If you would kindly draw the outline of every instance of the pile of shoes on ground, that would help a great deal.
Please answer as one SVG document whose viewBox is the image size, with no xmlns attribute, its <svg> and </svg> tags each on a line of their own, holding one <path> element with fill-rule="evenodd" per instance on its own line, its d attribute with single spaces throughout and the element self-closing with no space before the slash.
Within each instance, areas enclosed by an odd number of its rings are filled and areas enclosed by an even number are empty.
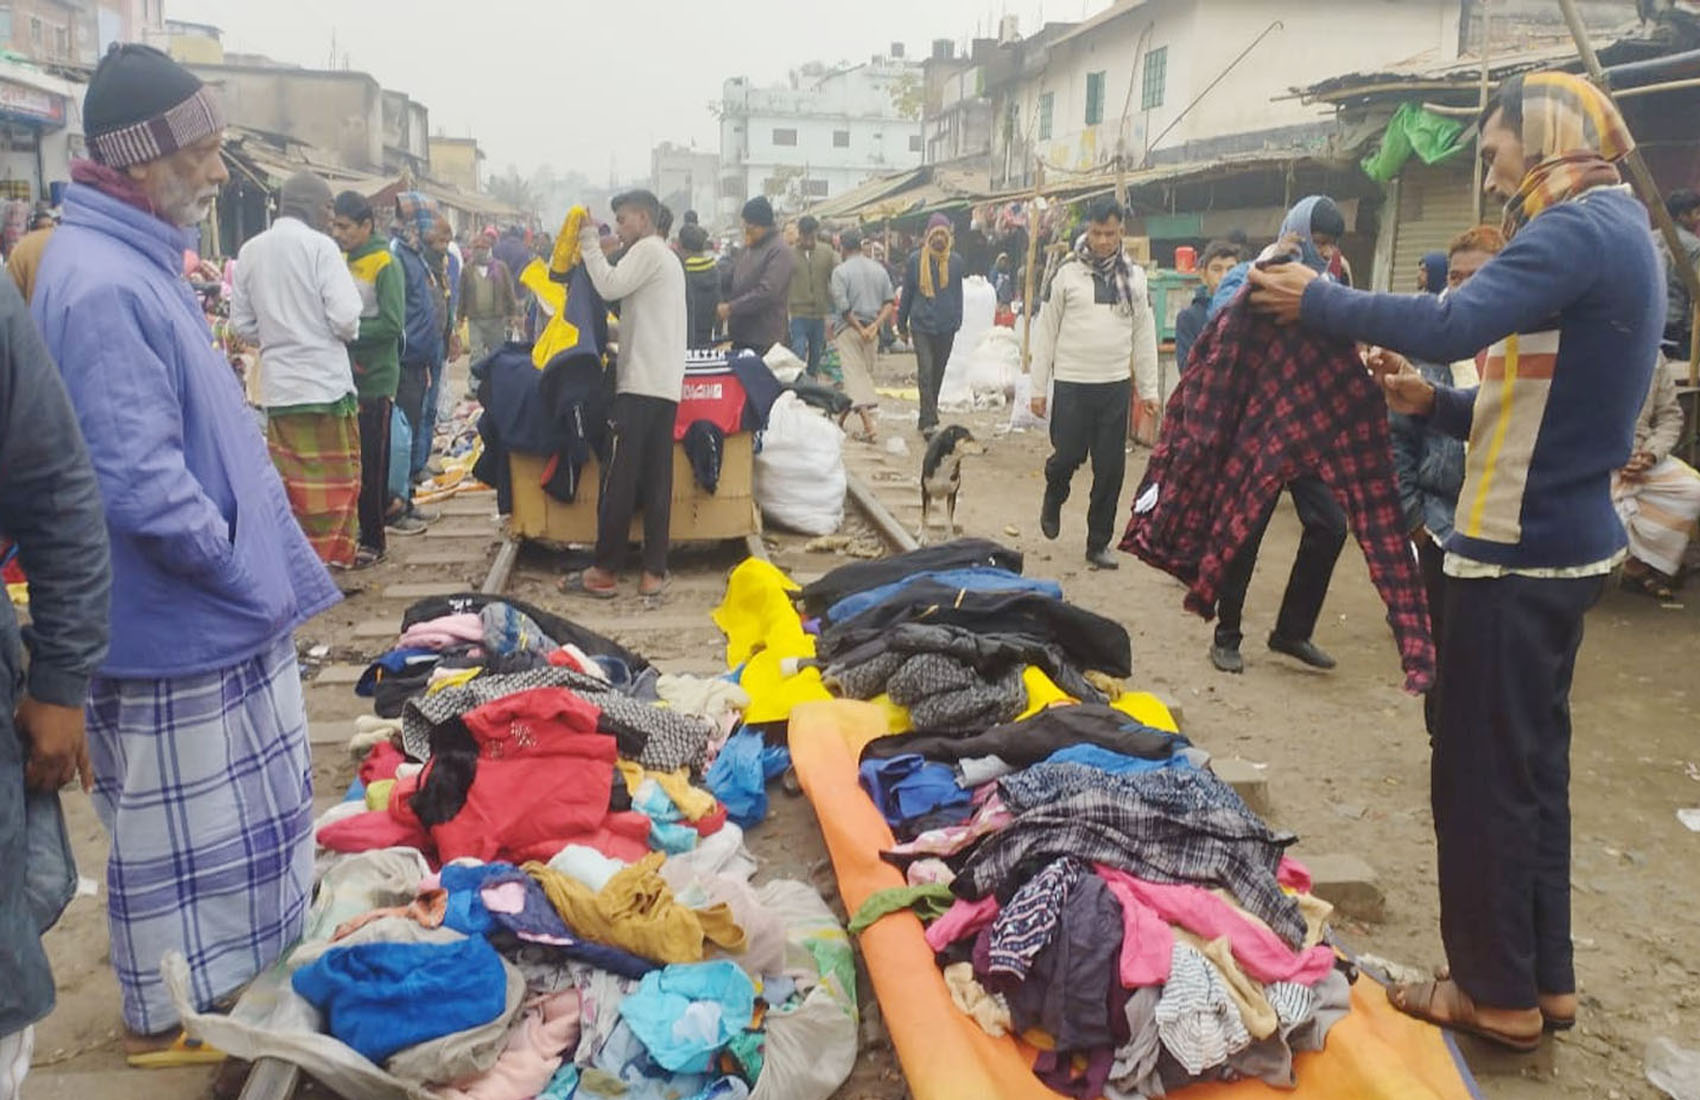
<svg viewBox="0 0 1700 1100">
<path fill-rule="evenodd" d="M 318 885 L 303 941 L 278 968 L 258 981 L 228 1018 L 188 1015 L 191 1032 L 237 1056 L 289 1058 L 349 1098 L 432 1097 L 472 1100 L 558 1098 L 826 1100 L 849 1074 L 856 1052 L 855 982 L 848 937 L 814 890 L 798 882 L 752 883 L 756 864 L 703 770 L 710 768 L 750 821 L 749 793 L 730 743 L 748 698 L 734 681 L 667 675 L 607 638 L 527 604 L 469 595 L 421 602 L 407 611 L 396 645 L 371 665 L 357 690 L 375 703 L 352 744 L 360 774 L 345 800 L 317 821 Z M 756 786 L 788 763 L 782 750 L 759 745 Z"/>
</svg>

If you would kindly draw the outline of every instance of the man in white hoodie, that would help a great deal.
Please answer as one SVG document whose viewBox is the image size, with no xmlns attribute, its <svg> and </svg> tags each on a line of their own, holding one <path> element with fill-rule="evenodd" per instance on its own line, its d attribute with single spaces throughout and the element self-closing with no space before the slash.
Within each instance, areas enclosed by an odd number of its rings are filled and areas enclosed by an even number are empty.
<svg viewBox="0 0 1700 1100">
<path fill-rule="evenodd" d="M 1052 280 L 1037 319 L 1031 370 L 1034 414 L 1043 418 L 1049 410 L 1053 453 L 1045 465 L 1046 487 L 1039 526 L 1048 540 L 1059 537 L 1062 506 L 1069 497 L 1073 475 L 1090 457 L 1093 479 L 1088 512 L 1086 558 L 1094 569 L 1117 569 L 1119 564 L 1110 547 L 1124 477 L 1131 400 L 1136 386 L 1141 403 L 1154 414 L 1158 399 L 1158 352 L 1155 322 L 1143 269 L 1128 261 L 1123 244 L 1123 213 L 1118 203 L 1108 198 L 1091 207 L 1087 229 Z M 1054 378 L 1054 408 L 1045 394 Z"/>
<path fill-rule="evenodd" d="M 686 285 L 683 265 L 657 230 L 663 209 L 655 195 L 642 189 L 615 195 L 611 204 L 616 217 L 618 242 L 626 249 L 617 266 L 605 259 L 595 223 L 587 218 L 580 233 L 581 254 L 592 284 L 607 302 L 620 301 L 620 350 L 610 422 L 610 453 L 603 473 L 594 564 L 568 585 L 602 600 L 617 595 L 618 574 L 627 553 L 632 516 L 640 503 L 644 515 L 641 596 L 658 596 L 666 587 L 672 489 L 674 425 L 683 387 L 687 341 Z"/>
</svg>

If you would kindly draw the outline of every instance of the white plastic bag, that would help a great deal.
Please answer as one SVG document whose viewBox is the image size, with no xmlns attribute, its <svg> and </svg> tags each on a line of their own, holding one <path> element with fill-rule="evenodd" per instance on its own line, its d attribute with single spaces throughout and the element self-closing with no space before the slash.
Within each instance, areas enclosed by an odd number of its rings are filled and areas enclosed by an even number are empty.
<svg viewBox="0 0 1700 1100">
<path fill-rule="evenodd" d="M 849 937 L 816 891 L 803 883 L 778 879 L 761 887 L 757 894 L 764 907 L 778 915 L 787 929 L 787 974 L 816 983 L 796 1009 L 771 1011 L 767 1016 L 764 1066 L 750 1100 L 828 1100 L 850 1076 L 856 1061 L 859 1045 L 854 962 Z"/>
<path fill-rule="evenodd" d="M 989 281 L 979 275 L 965 279 L 963 286 L 963 315 L 962 324 L 956 335 L 951 356 L 945 368 L 939 395 L 939 408 L 946 411 L 964 411 L 973 408 L 974 393 L 970 383 L 970 363 L 981 340 L 993 326 L 996 308 L 996 293 Z"/>
<path fill-rule="evenodd" d="M 835 533 L 842 522 L 847 481 L 843 458 L 844 433 L 837 425 L 802 402 L 794 393 L 785 392 L 775 401 L 754 462 L 754 494 L 764 516 L 776 525 L 803 534 L 818 536 Z"/>
<path fill-rule="evenodd" d="M 762 357 L 764 363 L 781 383 L 787 385 L 795 382 L 806 371 L 806 365 L 785 343 L 779 343 L 772 346 Z"/>
<path fill-rule="evenodd" d="M 1031 408 L 1032 384 L 1030 374 L 1018 374 L 1014 382 L 1010 421 L 1008 427 L 1010 431 L 1040 430 L 1049 432 L 1049 401 L 1055 388 L 1047 388 L 1047 416 L 1043 418 L 1034 416 Z"/>
<path fill-rule="evenodd" d="M 986 332 L 975 349 L 969 364 L 969 382 L 975 404 L 1000 406 L 1009 396 L 1020 371 L 1021 354 L 1019 338 L 1012 329 L 995 326 Z"/>
</svg>

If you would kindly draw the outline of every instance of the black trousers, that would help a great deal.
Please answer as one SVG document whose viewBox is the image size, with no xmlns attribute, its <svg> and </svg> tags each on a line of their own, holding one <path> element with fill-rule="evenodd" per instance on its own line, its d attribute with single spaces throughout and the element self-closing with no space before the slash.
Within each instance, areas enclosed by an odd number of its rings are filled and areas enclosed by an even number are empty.
<svg viewBox="0 0 1700 1100">
<path fill-rule="evenodd" d="M 1069 499 L 1073 475 L 1090 457 L 1092 477 L 1087 529 L 1087 550 L 1091 554 L 1110 546 L 1124 481 L 1132 379 L 1100 384 L 1055 382 L 1050 421 L 1050 439 L 1054 451 L 1045 464 L 1045 502 L 1047 509 L 1058 509 Z"/>
<path fill-rule="evenodd" d="M 678 402 L 648 396 L 617 394 L 613 400 L 610 415 L 609 459 L 602 467 L 595 563 L 601 569 L 617 573 L 623 564 L 628 549 L 632 517 L 640 507 L 644 516 L 642 566 L 649 575 L 667 575 L 673 469 L 673 434 Z"/>
<path fill-rule="evenodd" d="M 1304 529 L 1273 633 L 1292 641 L 1308 641 L 1314 633 L 1336 564 L 1347 535 L 1347 516 L 1321 478 L 1310 474 L 1298 476 L 1287 486 Z M 1237 649 L 1243 639 L 1242 624 L 1243 607 L 1262 541 L 1274 510 L 1273 502 L 1240 552 L 1229 564 L 1218 593 L 1216 644 Z"/>
<path fill-rule="evenodd" d="M 1569 695 L 1586 612 L 1603 591 L 1605 578 L 1549 579 L 1509 576 L 1493 579 L 1447 579 L 1440 724 L 1432 757 L 1431 796 L 1437 838 L 1442 934 L 1454 981 L 1479 1004 L 1508 1009 L 1534 1008 L 1538 993 L 1561 994 L 1575 992 L 1570 920 Z"/>
<path fill-rule="evenodd" d="M 380 554 L 386 551 L 385 525 L 388 508 L 388 489 L 390 458 L 390 435 L 392 402 L 388 397 L 359 401 L 358 420 L 361 455 L 361 485 L 358 507 L 361 547 Z"/>
<path fill-rule="evenodd" d="M 1444 572 L 1445 551 L 1431 538 L 1424 538 L 1415 543 L 1429 610 L 1431 633 L 1437 652 L 1437 673 L 1434 685 L 1424 697 L 1424 709 L 1425 725 L 1432 744 L 1438 732 L 1440 713 L 1440 679 L 1438 671 L 1442 664 L 1440 653 L 1444 649 L 1445 603 L 1448 579 Z"/>
<path fill-rule="evenodd" d="M 912 332 L 917 360 L 917 374 L 920 404 L 918 426 L 923 431 L 939 424 L 938 399 L 946 366 L 951 356 L 956 333 L 936 334 Z"/>
</svg>

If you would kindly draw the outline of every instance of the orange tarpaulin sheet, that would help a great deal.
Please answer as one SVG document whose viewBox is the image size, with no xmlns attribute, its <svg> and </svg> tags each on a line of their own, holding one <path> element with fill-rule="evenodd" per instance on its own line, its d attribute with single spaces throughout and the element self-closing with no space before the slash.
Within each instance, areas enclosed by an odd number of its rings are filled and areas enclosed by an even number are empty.
<svg viewBox="0 0 1700 1100">
<path fill-rule="evenodd" d="M 1013 1038 L 993 1039 L 955 1007 L 916 917 L 907 911 L 877 921 L 859 937 L 863 954 L 886 1024 L 915 1100 L 1055 1100 L 1057 1095 L 1031 1075 L 1032 1053 Z M 1296 1055 L 1297 1090 L 1278 1090 L 1257 1081 L 1192 1086 L 1179 1095 L 1191 1100 L 1250 1100 L 1296 1097 L 1300 1100 L 1471 1100 L 1476 1094 L 1441 1031 L 1405 1017 L 1390 1007 L 1380 986 L 1366 976 L 1354 985 L 1351 1013 L 1330 1031 L 1325 1052 Z M 896 845 L 888 826 L 856 782 L 860 747 L 887 732 L 886 713 L 869 703 L 834 701 L 800 704 L 791 715 L 789 740 L 795 770 L 817 813 L 834 864 L 844 905 L 853 915 L 872 892 L 905 885 L 902 873 L 879 858 L 879 850 Z M 1155 725 L 1161 706 L 1153 701 L 1145 720 Z"/>
</svg>

